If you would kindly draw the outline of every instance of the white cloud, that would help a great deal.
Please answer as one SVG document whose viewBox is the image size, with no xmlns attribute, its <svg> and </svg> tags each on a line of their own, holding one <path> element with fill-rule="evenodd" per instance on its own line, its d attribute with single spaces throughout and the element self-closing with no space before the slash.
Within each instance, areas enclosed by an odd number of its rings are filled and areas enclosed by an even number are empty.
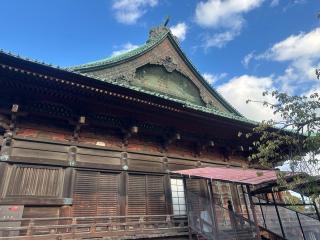
<svg viewBox="0 0 320 240">
<path fill-rule="evenodd" d="M 240 31 L 236 30 L 232 30 L 230 31 L 226 31 L 221 33 L 217 33 L 206 37 L 205 40 L 204 46 L 206 49 L 212 47 L 222 48 L 223 47 L 229 42 L 233 40 L 234 38 L 240 34 Z"/>
<path fill-rule="evenodd" d="M 202 75 L 205 80 L 211 85 L 217 81 L 226 77 L 227 75 L 227 73 L 223 73 L 215 75 L 210 73 L 205 73 Z"/>
<path fill-rule="evenodd" d="M 292 1 L 287 1 L 287 3 L 285 7 L 284 6 L 283 11 L 286 11 L 290 8 L 295 7 L 295 6 L 304 4 L 308 1 L 306 0 L 290 0 Z"/>
<path fill-rule="evenodd" d="M 320 28 L 317 28 L 307 33 L 301 33 L 297 35 L 292 35 L 284 40 L 273 45 L 271 49 L 270 49 L 265 53 L 265 57 L 277 61 L 288 61 L 297 60 L 302 58 L 307 59 L 312 59 L 319 58 L 320 54 Z"/>
<path fill-rule="evenodd" d="M 272 0 L 270 4 L 271 7 L 275 7 L 279 5 L 280 1 L 281 0 Z"/>
<path fill-rule="evenodd" d="M 180 23 L 179 23 L 171 27 L 170 28 L 171 31 L 173 35 L 177 37 L 180 41 L 184 41 L 186 36 L 187 30 L 188 28 L 186 23 L 182 22 Z"/>
<path fill-rule="evenodd" d="M 139 47 L 138 45 L 135 45 L 129 42 L 125 44 L 121 46 L 122 47 L 112 52 L 111 56 L 114 56 L 122 54 L 126 52 L 130 51 Z"/>
<path fill-rule="evenodd" d="M 202 1 L 197 4 L 195 14 L 195 20 L 197 24 L 203 27 L 208 28 L 224 30 L 217 33 L 213 34 L 212 33 L 210 37 L 206 37 L 204 48 L 213 47 L 221 47 L 232 40 L 241 33 L 241 30 L 245 21 L 243 17 L 244 14 L 260 6 L 264 0 L 209 0 L 204 2 Z"/>
<path fill-rule="evenodd" d="M 263 96 L 262 93 L 267 90 L 273 90 L 273 79 L 270 77 L 260 77 L 247 75 L 243 75 L 238 77 L 233 78 L 228 82 L 218 86 L 217 90 L 241 113 L 250 119 L 258 121 L 264 120 L 268 120 L 275 117 L 271 109 L 263 106 L 261 103 L 254 103 L 252 102 L 247 104 L 246 102 L 248 99 L 256 101 L 266 101 L 271 103 L 275 103 L 275 99 L 270 96 Z"/>
<path fill-rule="evenodd" d="M 263 53 L 258 55 L 252 55 L 248 54 L 243 61 L 245 66 L 246 60 L 248 64 L 252 59 L 259 60 L 263 59 L 271 61 L 287 63 L 288 64 L 283 74 L 274 79 L 278 82 L 280 90 L 293 94 L 297 91 L 305 91 L 307 87 L 308 87 L 316 81 L 315 68 L 320 67 L 320 28 L 318 28 L 306 33 L 303 32 L 296 35 L 292 35 L 281 41 L 275 44 L 269 49 Z"/>
<path fill-rule="evenodd" d="M 263 0 L 241 0 L 243 1 L 235 0 L 209 0 L 207 1 L 198 3 L 196 7 L 196 22 L 200 25 L 206 27 L 219 27 L 221 26 L 226 27 L 230 27 L 234 28 L 234 26 L 238 26 L 243 23 L 243 19 L 242 14 L 247 12 L 255 8 L 260 6 Z"/>
<path fill-rule="evenodd" d="M 254 52 L 255 51 L 251 52 L 245 56 L 241 62 L 245 68 L 248 68 L 249 64 L 251 61 L 255 56 Z"/>
<path fill-rule="evenodd" d="M 154 7 L 158 4 L 158 0 L 114 0 L 113 2 L 112 9 L 115 10 L 115 15 L 117 20 L 121 23 L 128 24 L 132 24 L 136 23 L 136 21 L 146 13 L 148 7 Z"/>
</svg>

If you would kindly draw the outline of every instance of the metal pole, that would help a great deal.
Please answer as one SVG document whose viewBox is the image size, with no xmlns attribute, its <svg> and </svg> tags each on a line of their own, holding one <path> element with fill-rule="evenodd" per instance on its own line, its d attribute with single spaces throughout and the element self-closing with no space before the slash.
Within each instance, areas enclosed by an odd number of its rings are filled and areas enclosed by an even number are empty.
<svg viewBox="0 0 320 240">
<path fill-rule="evenodd" d="M 250 205 L 254 221 L 256 230 L 257 238 L 257 240 L 260 240 L 261 239 L 260 230 L 258 223 L 256 212 L 254 206 L 253 200 L 251 195 L 249 185 L 246 185 L 247 191 L 249 197 Z"/>
<path fill-rule="evenodd" d="M 303 195 L 301 194 L 300 194 L 302 201 L 303 204 L 305 204 L 305 200 Z"/>
<path fill-rule="evenodd" d="M 190 226 L 190 221 L 191 223 L 190 217 L 189 210 L 190 212 L 189 203 L 188 193 L 186 181 L 185 177 L 183 177 L 183 182 L 185 194 L 186 206 L 187 213 L 188 225 L 188 230 L 189 240 L 192 240 L 192 230 Z"/>
<path fill-rule="evenodd" d="M 298 212 L 296 212 L 296 214 L 299 224 L 303 237 L 304 240 L 306 240 L 306 239 L 303 228 L 301 224 L 300 218 Z"/>
<path fill-rule="evenodd" d="M 241 198 L 239 192 L 238 186 L 236 183 L 235 185 L 237 196 L 239 200 L 240 207 L 241 211 L 241 215 L 243 218 L 243 212 L 244 212 L 242 203 L 241 202 Z"/>
<path fill-rule="evenodd" d="M 248 217 L 248 220 L 251 221 L 249 211 L 248 204 L 246 198 L 244 188 L 242 184 L 241 187 L 243 195 L 244 200 L 247 213 Z"/>
<path fill-rule="evenodd" d="M 319 221 L 320 221 L 320 217 L 319 210 L 315 201 L 313 201 L 313 205 L 314 205 L 317 216 Z"/>
<path fill-rule="evenodd" d="M 266 228 L 266 223 L 264 213 L 261 205 L 261 201 L 259 197 L 258 199 L 260 206 L 260 208 L 264 223 L 264 227 Z"/>
<path fill-rule="evenodd" d="M 278 208 L 274 195 L 273 191 L 271 194 L 272 194 L 272 197 L 276 211 L 278 218 L 282 234 L 283 237 L 286 238 L 282 223 Z"/>
</svg>

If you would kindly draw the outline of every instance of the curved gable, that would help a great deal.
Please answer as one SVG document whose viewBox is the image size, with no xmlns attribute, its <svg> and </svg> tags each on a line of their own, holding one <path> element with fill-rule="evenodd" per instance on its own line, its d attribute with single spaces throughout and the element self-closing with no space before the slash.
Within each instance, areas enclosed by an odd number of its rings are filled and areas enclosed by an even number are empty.
<svg viewBox="0 0 320 240">
<path fill-rule="evenodd" d="M 173 94 L 170 88 L 159 90 L 159 87 L 150 85 L 150 81 L 143 81 L 148 85 L 144 85 L 140 82 L 137 86 L 137 71 L 147 65 L 156 65 L 164 67 L 166 70 L 170 69 L 180 74 L 175 74 L 177 83 L 181 80 L 181 75 L 189 79 L 189 83 L 193 84 L 196 90 L 191 93 L 195 96 L 184 97 L 183 100 L 187 103 L 203 106 L 238 116 L 242 116 L 234 108 L 205 81 L 180 48 L 176 40 L 169 30 L 165 27 L 161 26 L 154 29 L 150 32 L 150 37 L 146 44 L 136 49 L 124 54 L 112 58 L 106 59 L 92 63 L 83 65 L 73 68 L 75 72 L 85 73 L 103 80 L 113 82 L 120 82 L 125 85 L 133 85 L 176 98 L 181 100 L 182 92 L 178 97 L 177 93 Z M 171 84 L 175 85 L 174 78 L 171 78 Z M 167 80 L 163 78 L 163 86 Z M 160 81 L 158 78 L 157 82 L 158 86 Z M 184 91 L 189 91 L 186 87 Z"/>
</svg>

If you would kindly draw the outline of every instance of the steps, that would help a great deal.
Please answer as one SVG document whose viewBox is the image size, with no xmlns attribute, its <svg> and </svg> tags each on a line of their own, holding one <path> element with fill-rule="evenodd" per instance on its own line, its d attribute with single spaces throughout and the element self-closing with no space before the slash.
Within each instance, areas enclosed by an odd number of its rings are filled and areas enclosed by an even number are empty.
<svg viewBox="0 0 320 240">
<path fill-rule="evenodd" d="M 251 230 L 252 229 L 238 229 L 236 232 L 232 230 L 224 230 L 221 232 L 225 235 L 220 239 L 233 240 L 252 240 L 256 239 L 256 238 Z"/>
<path fill-rule="evenodd" d="M 198 234 L 197 233 L 196 238 L 198 240 L 206 240 L 208 239 L 204 237 Z"/>
</svg>

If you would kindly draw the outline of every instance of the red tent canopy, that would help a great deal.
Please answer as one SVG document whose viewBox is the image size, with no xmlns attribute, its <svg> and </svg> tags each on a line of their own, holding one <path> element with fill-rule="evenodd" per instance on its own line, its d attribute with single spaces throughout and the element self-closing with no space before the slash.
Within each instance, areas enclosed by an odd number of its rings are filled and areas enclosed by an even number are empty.
<svg viewBox="0 0 320 240">
<path fill-rule="evenodd" d="M 267 170 L 247 169 L 237 168 L 215 167 L 206 167 L 204 168 L 198 168 L 185 170 L 173 171 L 176 173 L 191 177 L 191 176 L 204 178 L 214 180 L 224 181 L 237 183 L 244 184 L 256 185 L 264 183 L 273 182 L 277 180 L 277 170 Z"/>
</svg>

